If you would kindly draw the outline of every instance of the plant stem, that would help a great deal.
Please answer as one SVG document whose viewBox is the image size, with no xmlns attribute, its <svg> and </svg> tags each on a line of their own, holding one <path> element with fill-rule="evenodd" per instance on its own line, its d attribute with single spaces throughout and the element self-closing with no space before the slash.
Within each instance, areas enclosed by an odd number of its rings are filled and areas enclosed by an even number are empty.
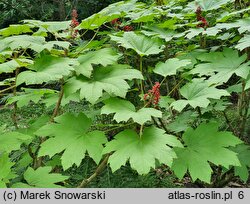
<svg viewBox="0 0 250 204">
<path fill-rule="evenodd" d="M 143 66 L 142 61 L 142 57 L 141 55 L 139 59 L 140 63 L 140 70 L 143 76 Z M 144 92 L 143 83 L 143 78 L 140 82 L 141 95 L 142 94 L 143 96 Z"/>
<path fill-rule="evenodd" d="M 78 188 L 82 188 L 86 187 L 87 183 L 88 184 L 102 172 L 105 168 L 107 164 L 108 160 L 110 156 L 110 154 L 108 154 L 100 164 L 92 175 L 88 178 L 83 180 L 79 186 L 76 187 Z"/>
<path fill-rule="evenodd" d="M 87 44 L 76 53 L 73 57 L 75 57 L 79 55 L 84 49 L 85 51 L 85 49 L 94 39 L 99 31 L 99 29 L 97 29 L 97 30 L 93 36 Z"/>
<path fill-rule="evenodd" d="M 17 107 L 18 109 L 17 104 L 17 102 L 14 102 L 14 108 L 12 116 L 12 118 L 14 125 L 16 128 L 17 129 L 18 129 L 17 118 Z M 15 71 L 15 81 L 13 87 L 13 96 L 16 96 L 17 89 L 16 84 L 17 77 L 19 73 L 19 69 L 18 67 Z M 15 57 L 16 59 L 16 56 Z"/>
<path fill-rule="evenodd" d="M 62 99 L 64 94 L 63 79 L 61 81 L 61 89 L 60 91 L 58 100 L 55 108 L 51 117 L 50 122 L 54 122 L 54 118 L 58 115 Z"/>
<path fill-rule="evenodd" d="M 0 91 L 0 95 L 1 94 L 7 91 L 15 88 L 16 86 L 17 85 L 13 85 L 9 87 Z"/>
</svg>

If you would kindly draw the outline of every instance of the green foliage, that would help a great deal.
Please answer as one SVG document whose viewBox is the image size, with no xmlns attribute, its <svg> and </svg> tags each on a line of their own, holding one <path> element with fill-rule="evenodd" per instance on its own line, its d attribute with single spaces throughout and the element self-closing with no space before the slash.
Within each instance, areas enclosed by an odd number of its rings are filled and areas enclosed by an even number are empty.
<svg viewBox="0 0 250 204">
<path fill-rule="evenodd" d="M 104 66 L 110 65 L 115 63 L 118 60 L 119 56 L 118 54 L 111 49 L 109 48 L 106 48 L 95 51 L 86 53 L 85 55 L 82 55 L 78 57 L 78 62 L 81 64 L 75 68 L 77 75 L 79 75 L 81 74 L 87 77 L 90 77 L 92 73 L 93 69 L 93 65 L 97 65 L 100 64 Z"/>
<path fill-rule="evenodd" d="M 129 69 L 129 65 L 124 65 L 118 64 L 120 65 L 112 65 L 105 67 L 99 67 L 94 70 L 90 79 L 83 76 L 74 77 L 68 80 L 65 86 L 65 90 L 66 96 L 76 92 L 76 91 L 80 90 L 80 97 L 81 99 L 85 98 L 88 101 L 93 104 L 103 95 L 103 91 L 106 91 L 108 94 L 122 97 L 126 97 L 125 96 L 129 87 L 128 83 L 124 80 L 142 79 L 141 73 L 137 70 L 133 69 Z"/>
<path fill-rule="evenodd" d="M 57 11 L 48 11 L 48 16 L 55 15 L 62 21 L 43 21 L 46 16 L 37 20 L 24 20 L 19 24 L 0 29 L 0 101 L 4 106 L 0 106 L 0 187 L 74 187 L 85 181 L 91 181 L 90 186 L 99 185 L 97 180 L 92 182 L 102 168 L 109 175 L 117 175 L 125 169 L 129 169 L 134 174 L 139 173 L 150 179 L 160 172 L 166 177 L 166 172 L 181 179 L 190 176 L 194 183 L 198 178 L 206 188 L 208 185 L 217 186 L 214 182 L 234 175 L 235 181 L 248 183 L 249 175 L 249 107 L 250 99 L 249 24 L 250 20 L 245 3 L 240 5 L 230 0 L 210 1 L 206 0 L 192 1 L 159 1 L 155 2 L 130 0 L 115 3 L 81 21 L 78 27 L 76 22 L 67 20 L 64 12 L 77 6 L 68 1 L 60 1 Z M 78 1 L 79 21 L 83 10 L 79 5 L 97 5 L 100 1 Z M 0 2 L 0 8 L 4 8 L 4 14 L 9 7 Z M 26 5 L 30 0 L 25 0 L 17 5 Z M 228 184 L 227 179 L 219 183 Z M 92 164 L 90 170 L 86 161 Z M 111 167 L 112 174 L 109 168 L 103 168 L 107 165 Z M 13 1 L 5 0 L 13 6 Z M 102 6 L 111 1 L 103 1 Z M 199 15 L 198 6 L 202 9 Z M 27 16 L 26 10 L 22 15 Z"/>
<path fill-rule="evenodd" d="M 225 90 L 220 90 L 214 87 L 215 86 L 211 86 L 206 82 L 208 81 L 198 80 L 193 80 L 193 82 L 187 84 L 180 89 L 180 92 L 182 96 L 186 98 L 185 100 L 183 99 L 178 100 L 172 103 L 171 106 L 175 109 L 179 111 L 182 111 L 188 104 L 192 106 L 193 108 L 200 107 L 205 108 L 209 105 L 210 101 L 209 99 L 220 99 L 222 95 L 223 96 L 227 96 L 230 94 Z"/>
<path fill-rule="evenodd" d="M 145 128 L 145 129 L 142 135 L 140 137 L 134 130 L 125 130 L 116 135 L 114 140 L 108 143 L 104 149 L 103 154 L 115 151 L 110 157 L 109 161 L 112 171 L 115 171 L 121 167 L 121 166 L 126 164 L 128 159 L 132 168 L 136 170 L 140 174 L 147 174 L 150 170 L 150 168 L 155 168 L 155 164 L 157 159 L 160 163 L 164 163 L 171 166 L 172 161 L 176 156 L 173 150 L 168 146 L 173 146 L 182 147 L 181 143 L 173 136 L 165 134 L 163 130 L 153 127 Z"/>
<path fill-rule="evenodd" d="M 239 144 L 243 142 L 229 132 L 218 132 L 218 125 L 214 123 L 207 124 L 202 124 L 198 126 L 195 130 L 191 128 L 186 131 L 183 136 L 185 148 L 175 147 L 174 150 L 177 154 L 177 158 L 173 160 L 172 168 L 176 175 L 180 178 L 182 178 L 188 170 L 193 180 L 199 179 L 208 183 L 210 183 L 211 176 L 212 170 L 208 162 L 211 162 L 216 165 L 221 165 L 226 168 L 229 168 L 230 165 L 236 166 L 240 166 L 240 162 L 238 158 L 236 153 L 226 148 Z"/>
<path fill-rule="evenodd" d="M 78 167 L 85 156 L 85 152 L 87 151 L 90 157 L 93 158 L 96 163 L 100 163 L 99 162 L 101 158 L 101 153 L 103 148 L 102 144 L 106 143 L 106 139 L 104 133 L 100 131 L 89 131 L 91 124 L 91 120 L 83 114 L 79 114 L 77 117 L 71 114 L 65 114 L 60 116 L 55 119 L 56 124 L 49 124 L 39 129 L 36 133 L 40 136 L 51 136 L 51 138 L 46 141 L 42 144 L 39 152 L 39 156 L 43 156 L 48 155 L 51 157 L 58 153 L 64 151 L 61 158 L 64 170 L 68 169 L 75 163 Z"/>
<path fill-rule="evenodd" d="M 125 121 L 126 122 L 131 118 L 137 123 L 143 125 L 146 121 L 150 121 L 152 116 L 153 117 L 162 117 L 162 112 L 153 108 L 142 108 L 137 111 L 132 103 L 128 101 L 120 99 L 113 98 L 105 101 L 104 100 L 105 106 L 103 106 L 101 110 L 101 114 L 108 114 L 115 113 L 114 118 L 117 122 Z"/>
<path fill-rule="evenodd" d="M 9 183 L 9 180 L 15 177 L 16 176 L 12 173 L 11 168 L 14 164 L 13 162 L 10 162 L 9 158 L 7 153 L 3 153 L 2 155 L 0 152 L 0 188 L 6 188 L 6 183 Z"/>
<path fill-rule="evenodd" d="M 110 36 L 112 41 L 115 41 L 127 49 L 132 49 L 136 52 L 141 56 L 146 56 L 154 54 L 157 54 L 163 51 L 164 50 L 160 49 L 160 45 L 159 41 L 155 40 L 156 39 L 151 39 L 145 36 L 136 34 L 137 33 L 131 32 L 125 32 L 122 37 L 114 36 Z"/>
<path fill-rule="evenodd" d="M 14 188 L 60 188 L 61 186 L 54 183 L 58 183 L 63 181 L 67 179 L 69 177 L 59 174 L 51 173 L 49 172 L 53 169 L 52 168 L 48 166 L 46 167 L 41 167 L 35 170 L 29 167 L 25 172 L 24 174 L 24 178 L 27 182 L 27 184 L 25 183 L 17 183 L 12 186 Z"/>
</svg>

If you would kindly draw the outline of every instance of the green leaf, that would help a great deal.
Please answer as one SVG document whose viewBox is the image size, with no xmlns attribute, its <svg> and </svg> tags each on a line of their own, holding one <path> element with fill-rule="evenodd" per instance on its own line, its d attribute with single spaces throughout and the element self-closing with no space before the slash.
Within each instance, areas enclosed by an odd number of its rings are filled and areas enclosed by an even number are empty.
<svg viewBox="0 0 250 204">
<path fill-rule="evenodd" d="M 232 2 L 232 0 L 197 0 L 193 1 L 187 5 L 188 8 L 193 10 L 194 12 L 195 10 L 199 5 L 201 7 L 203 11 L 207 11 L 219 9 L 220 8 L 224 5 L 230 2 Z"/>
<path fill-rule="evenodd" d="M 234 167 L 235 175 L 238 175 L 244 182 L 248 182 L 247 181 L 249 177 L 249 169 L 247 168 L 250 168 L 250 149 L 249 145 L 242 144 L 240 145 L 235 146 L 237 147 L 231 148 L 231 149 L 238 154 L 238 157 L 240 161 L 241 165 L 242 166 L 236 166 Z"/>
<path fill-rule="evenodd" d="M 39 36 L 19 35 L 17 36 L 13 36 L 0 39 L 0 45 L 2 49 L 10 48 L 12 50 L 20 49 L 20 48 L 24 49 L 28 49 L 29 48 L 39 53 L 44 49 L 43 46 L 45 43 L 45 38 L 40 36 Z"/>
<path fill-rule="evenodd" d="M 80 97 L 81 99 L 85 98 L 88 101 L 93 104 L 103 95 L 103 91 L 106 91 L 108 94 L 122 97 L 124 98 L 129 88 L 128 84 L 125 80 L 139 79 L 143 79 L 143 77 L 139 71 L 134 69 L 129 69 L 129 65 L 112 65 L 105 67 L 99 67 L 94 70 L 91 79 L 87 78 L 83 76 L 74 77 L 68 80 L 68 81 L 65 85 L 65 93 L 67 98 L 71 94 L 76 92 L 76 91 L 80 90 Z"/>
<path fill-rule="evenodd" d="M 154 70 L 154 72 L 165 77 L 167 76 L 176 75 L 177 70 L 190 64 L 191 64 L 191 60 L 181 60 L 177 58 L 173 58 L 166 60 L 166 62 L 165 63 L 159 62 L 156 66 Z"/>
<path fill-rule="evenodd" d="M 248 32 L 250 29 L 250 17 L 247 18 L 241 19 L 240 19 L 235 22 L 229 23 L 224 23 L 218 24 L 214 27 L 216 27 L 220 29 L 224 29 L 228 30 L 234 28 L 238 28 L 239 33 L 241 34 L 245 32 Z"/>
<path fill-rule="evenodd" d="M 246 48 L 250 47 L 250 35 L 245 35 L 238 43 L 235 47 L 237 49 L 241 51 L 245 49 Z"/>
<path fill-rule="evenodd" d="M 214 84 L 221 84 L 228 81 L 233 74 L 235 74 L 245 79 L 248 75 L 250 68 L 250 62 L 244 63 L 248 57 L 245 55 L 239 57 L 238 52 L 237 50 L 229 49 L 230 48 L 226 48 L 221 52 L 212 52 L 203 54 L 198 57 L 200 60 L 208 63 L 203 63 L 199 64 L 192 70 L 191 71 L 192 74 L 207 75 L 212 75 L 209 79 L 209 83 Z"/>
<path fill-rule="evenodd" d="M 1 151 L 5 152 L 10 153 L 11 151 L 20 149 L 20 145 L 32 139 L 29 135 L 27 135 L 17 132 L 8 132 L 0 135 L 0 153 Z"/>
<path fill-rule="evenodd" d="M 20 107 L 26 106 L 29 105 L 30 101 L 33 101 L 34 103 L 38 103 L 43 97 L 46 94 L 50 94 L 55 93 L 55 90 L 47 89 L 25 89 L 25 92 L 20 95 L 9 97 L 11 98 L 8 98 L 6 105 L 9 105 L 15 102 L 17 102 L 17 106 Z"/>
<path fill-rule="evenodd" d="M 78 57 L 78 61 L 80 64 L 79 66 L 75 67 L 75 68 L 77 75 L 79 75 L 81 74 L 87 77 L 90 77 L 92 73 L 94 63 L 96 65 L 100 64 L 104 66 L 110 65 L 115 63 L 118 60 L 119 56 L 115 51 L 110 48 L 105 48 L 96 51 L 90 52 L 87 53 Z"/>
<path fill-rule="evenodd" d="M 75 163 L 78 167 L 85 156 L 86 150 L 89 156 L 98 164 L 101 159 L 102 155 L 103 145 L 107 141 L 104 133 L 100 131 L 96 131 L 88 132 L 92 122 L 88 117 L 81 113 L 77 116 L 67 113 L 63 115 L 55 118 L 55 124 L 49 124 L 44 126 L 35 133 L 40 136 L 50 136 L 50 138 L 43 143 L 39 152 L 39 156 L 43 156 L 47 155 L 51 157 L 58 153 L 63 152 L 61 157 L 63 169 L 65 170 L 69 168 Z"/>
<path fill-rule="evenodd" d="M 109 22 L 107 21 L 112 20 L 109 16 L 105 16 L 99 13 L 95 14 L 93 14 L 93 15 L 83 20 L 77 28 L 78 29 L 82 29 L 93 30 L 100 27 L 100 26 L 106 22 Z"/>
<path fill-rule="evenodd" d="M 135 32 L 125 32 L 122 37 L 115 36 L 111 35 L 111 40 L 116 42 L 127 49 L 132 49 L 136 52 L 141 56 L 146 56 L 154 54 L 157 54 L 163 51 L 164 50 L 160 49 L 160 45 L 161 45 L 157 39 L 151 39 L 143 35 L 136 34 Z"/>
<path fill-rule="evenodd" d="M 8 36 L 15 35 L 19 35 L 25 33 L 30 33 L 34 32 L 29 28 L 32 28 L 28 25 L 11 25 L 7 28 L 1 29 L 0 31 L 0 35 L 7 37 Z"/>
<path fill-rule="evenodd" d="M 48 166 L 46 167 L 41 167 L 35 170 L 30 167 L 28 168 L 24 174 L 24 179 L 27 181 L 28 185 L 24 183 L 17 183 L 13 185 L 12 184 L 12 188 L 58 188 L 63 187 L 54 183 L 57 183 L 62 182 L 69 178 L 68 176 L 64 176 L 60 174 L 56 173 L 50 173 L 50 172 L 52 169 L 53 168 Z"/>
<path fill-rule="evenodd" d="M 16 69 L 22 67 L 29 66 L 27 65 L 33 64 L 33 61 L 31 60 L 20 58 L 16 59 L 13 59 L 11 60 L 0 64 L 0 74 L 3 73 L 11 73 Z"/>
<path fill-rule="evenodd" d="M 246 80 L 245 90 L 249 89 L 250 87 L 250 72 Z"/>
<path fill-rule="evenodd" d="M 10 176 L 11 178 L 13 174 L 12 175 L 11 168 L 14 164 L 12 161 L 11 163 L 7 153 L 3 153 L 2 155 L 0 152 L 0 188 L 6 188 L 6 183 L 9 183 Z"/>
<path fill-rule="evenodd" d="M 211 176 L 212 170 L 208 162 L 210 162 L 216 165 L 220 165 L 228 169 L 230 165 L 236 166 L 240 166 L 240 162 L 238 158 L 236 153 L 226 148 L 230 146 L 235 146 L 243 142 L 229 132 L 218 132 L 218 124 L 214 123 L 210 123 L 206 124 L 204 123 L 199 125 L 195 130 L 191 128 L 186 131 L 183 136 L 184 148 L 174 147 L 174 150 L 177 156 L 177 158 L 173 160 L 173 163 L 171 168 L 179 179 L 183 178 L 183 177 L 188 170 L 194 182 L 197 178 L 205 182 L 210 183 Z"/>
<path fill-rule="evenodd" d="M 186 33 L 188 34 L 186 34 L 186 38 L 191 39 L 196 36 L 197 36 L 202 33 L 203 33 L 204 29 L 202 28 L 193 28 L 189 29 Z"/>
<path fill-rule="evenodd" d="M 178 111 L 182 111 L 189 103 L 193 108 L 200 107 L 205 108 L 209 105 L 210 101 L 209 99 L 219 99 L 223 96 L 227 96 L 231 95 L 225 90 L 222 90 L 218 89 L 213 86 L 208 86 L 210 85 L 206 82 L 208 81 L 196 80 L 192 80 L 194 81 L 183 86 L 180 90 L 181 95 L 185 98 L 187 99 L 182 99 L 178 100 L 172 103 L 171 106 Z"/>
<path fill-rule="evenodd" d="M 29 67 L 32 71 L 25 71 L 20 73 L 17 78 L 17 85 L 24 83 L 28 84 L 26 85 L 35 84 L 41 84 L 44 82 L 49 82 L 49 81 L 61 79 L 63 76 L 67 76 L 68 75 L 74 70 L 72 65 L 75 63 L 73 59 L 68 58 L 58 57 L 50 55 L 42 55 L 42 56 L 36 59 L 34 63 L 34 64 Z"/>
<path fill-rule="evenodd" d="M 44 45 L 43 48 L 44 49 L 48 49 L 46 50 L 50 51 L 56 47 L 60 47 L 61 48 L 66 49 L 68 50 L 70 45 L 72 45 L 68 42 L 64 41 L 50 41 Z"/>
<path fill-rule="evenodd" d="M 171 41 L 174 36 L 177 33 L 172 30 L 167 30 L 154 25 L 155 26 L 145 27 L 151 31 L 142 30 L 141 32 L 145 35 L 151 37 L 153 36 L 158 37 L 165 40 L 167 42 Z"/>
<path fill-rule="evenodd" d="M 103 154 L 115 151 L 110 157 L 108 161 L 113 172 L 117 170 L 129 160 L 131 167 L 136 170 L 140 174 L 147 174 L 151 168 L 155 168 L 156 160 L 167 165 L 171 165 L 172 161 L 176 156 L 174 152 L 170 146 L 182 147 L 181 143 L 177 139 L 175 136 L 165 134 L 164 130 L 153 127 L 147 127 L 144 131 L 141 137 L 133 130 L 125 130 L 116 135 L 114 140 L 107 143 L 104 149 Z"/>
<path fill-rule="evenodd" d="M 162 112 L 153 108 L 142 108 L 137 111 L 136 110 L 134 105 L 130 102 L 125 100 L 115 98 L 111 98 L 103 102 L 106 104 L 103 106 L 101 110 L 101 114 L 108 114 L 115 113 L 114 118 L 118 123 L 122 121 L 126 122 L 131 118 L 137 123 L 142 125 L 143 124 L 147 121 L 151 121 L 151 117 L 162 117 Z"/>
</svg>

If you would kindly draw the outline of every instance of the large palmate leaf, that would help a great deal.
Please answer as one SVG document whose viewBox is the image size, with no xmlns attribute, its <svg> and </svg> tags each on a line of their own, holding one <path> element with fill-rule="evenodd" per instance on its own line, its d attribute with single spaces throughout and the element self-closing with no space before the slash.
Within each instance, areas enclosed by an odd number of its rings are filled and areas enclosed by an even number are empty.
<svg viewBox="0 0 250 204">
<path fill-rule="evenodd" d="M 137 111 L 136 110 L 134 105 L 130 102 L 125 100 L 115 98 L 111 98 L 105 101 L 104 100 L 105 106 L 103 106 L 101 110 L 101 114 L 108 114 L 115 113 L 114 118 L 117 122 L 125 121 L 126 122 L 131 118 L 137 123 L 142 125 L 143 124 L 147 121 L 151 120 L 151 116 L 158 117 L 162 117 L 162 112 L 153 108 L 142 108 Z"/>
<path fill-rule="evenodd" d="M 32 139 L 31 136 L 27 135 L 17 132 L 5 132 L 7 133 L 2 133 L 0 136 L 0 152 L 5 152 L 9 153 L 14 150 L 18 150 L 20 147 L 20 145 Z"/>
<path fill-rule="evenodd" d="M 76 72 L 78 75 L 81 74 L 87 77 L 90 77 L 93 69 L 93 64 L 97 65 L 100 64 L 104 66 L 110 65 L 115 63 L 118 60 L 119 56 L 115 51 L 110 48 L 106 48 L 91 52 L 89 52 L 87 53 L 78 57 L 78 60 L 80 64 L 79 66 L 75 67 Z"/>
<path fill-rule="evenodd" d="M 236 166 L 234 167 L 235 173 L 235 175 L 238 175 L 244 182 L 248 182 L 247 181 L 249 177 L 250 159 L 250 147 L 249 145 L 241 144 L 231 149 L 238 154 L 238 157 L 240 161 L 241 165 L 242 166 Z"/>
<path fill-rule="evenodd" d="M 193 1 L 187 5 L 188 8 L 193 10 L 194 12 L 195 10 L 199 5 L 202 9 L 202 10 L 206 11 L 218 9 L 222 6 L 230 2 L 233 2 L 233 0 L 196 0 L 194 1 Z"/>
<path fill-rule="evenodd" d="M 203 75 L 212 75 L 209 79 L 209 83 L 212 84 L 221 84 L 228 81 L 230 77 L 234 74 L 235 74 L 245 79 L 246 79 L 250 70 L 250 62 L 243 63 L 246 61 L 247 57 L 246 55 L 243 55 L 239 57 L 238 52 L 237 50 L 229 49 L 230 48 L 226 48 L 221 52 L 212 52 L 203 54 L 197 57 L 200 60 L 208 63 L 202 63 L 197 65 L 197 66 L 190 72 L 194 74 L 196 73 L 202 76 Z"/>
<path fill-rule="evenodd" d="M 39 36 L 19 35 L 17 36 L 13 36 L 0 39 L 0 45 L 1 49 L 4 49 L 9 48 L 12 50 L 23 48 L 21 49 L 27 49 L 29 48 L 37 52 L 41 52 L 44 49 L 43 46 L 45 43 L 45 38 L 40 36 Z"/>
<path fill-rule="evenodd" d="M 11 168 L 14 164 L 12 161 L 11 163 L 7 153 L 1 153 L 0 151 L 0 188 L 6 188 L 6 183 L 9 183 L 9 179 L 13 178 L 14 174 L 11 172 Z"/>
<path fill-rule="evenodd" d="M 61 186 L 55 183 L 57 183 L 62 182 L 69 178 L 68 176 L 64 176 L 60 174 L 56 173 L 50 173 L 52 169 L 52 167 L 48 166 L 44 167 L 41 167 L 35 170 L 30 167 L 28 168 L 24 174 L 24 178 L 27 182 L 27 184 L 25 183 L 17 183 L 13 185 L 12 184 L 12 188 L 60 188 L 63 186 Z"/>
<path fill-rule="evenodd" d="M 154 54 L 157 54 L 163 51 L 164 50 L 160 49 L 160 45 L 161 45 L 157 39 L 152 39 L 147 37 L 143 35 L 137 34 L 133 32 L 125 32 L 122 37 L 112 35 L 110 36 L 112 41 L 115 41 L 122 46 L 128 49 L 132 49 L 136 52 L 141 56 L 146 56 Z"/>
<path fill-rule="evenodd" d="M 129 69 L 129 65 L 113 65 L 105 67 L 99 67 L 93 70 L 92 79 L 82 76 L 74 77 L 69 80 L 65 85 L 65 91 L 66 97 L 73 93 L 80 89 L 80 99 L 86 98 L 85 99 L 93 104 L 103 95 L 103 91 L 106 91 L 108 94 L 122 97 L 126 97 L 125 96 L 129 87 L 128 83 L 124 80 L 139 79 L 143 79 L 143 77 L 139 71 L 134 69 Z"/>
<path fill-rule="evenodd" d="M 50 136 L 50 138 L 43 143 L 39 152 L 39 156 L 43 156 L 47 155 L 51 157 L 58 153 L 63 152 L 61 159 L 64 170 L 68 169 L 75 163 L 78 167 L 85 156 L 86 150 L 89 156 L 98 164 L 102 155 L 103 145 L 107 141 L 104 133 L 100 131 L 96 131 L 88 132 L 92 122 L 88 117 L 81 113 L 77 116 L 67 113 L 54 119 L 56 123 L 50 124 L 44 126 L 36 132 L 37 135 L 42 136 Z"/>
<path fill-rule="evenodd" d="M 156 66 L 154 70 L 154 72 L 161 75 L 165 77 L 168 76 L 172 75 L 176 75 L 177 70 L 190 64 L 191 64 L 191 60 L 181 60 L 177 58 L 173 58 L 171 59 L 167 59 L 165 63 L 161 62 L 159 62 Z"/>
<path fill-rule="evenodd" d="M 174 147 L 174 150 L 177 155 L 177 157 L 173 162 L 171 169 L 175 172 L 176 176 L 181 179 L 185 174 L 188 171 L 194 182 L 197 178 L 205 182 L 210 183 L 211 176 L 212 170 L 208 162 L 211 162 L 216 165 L 220 165 L 228 169 L 230 165 L 236 166 L 240 166 L 240 162 L 238 158 L 236 153 L 228 149 L 227 147 L 234 146 L 243 142 L 229 132 L 218 132 L 218 125 L 215 123 L 211 123 L 205 124 L 205 123 L 198 126 L 195 130 L 191 128 L 186 131 L 183 136 L 183 139 L 185 147 L 184 148 Z"/>
<path fill-rule="evenodd" d="M 25 71 L 20 73 L 17 78 L 17 84 L 19 85 L 23 83 L 26 83 L 27 85 L 34 84 L 42 84 L 42 83 L 60 79 L 64 76 L 68 75 L 74 70 L 72 64 L 73 66 L 76 62 L 72 59 L 60 57 L 58 57 L 50 55 L 41 55 L 41 57 L 37 58 L 34 63 L 34 64 L 28 67 L 28 68 L 32 70 L 33 71 Z"/>
<path fill-rule="evenodd" d="M 241 39 L 240 40 L 236 46 L 234 47 L 241 51 L 245 49 L 246 48 L 250 47 L 250 35 L 246 35 Z"/>
<path fill-rule="evenodd" d="M 188 104 L 192 106 L 193 108 L 200 107 L 205 108 L 209 105 L 210 101 L 209 99 L 219 99 L 223 96 L 228 96 L 229 94 L 226 90 L 222 90 L 218 89 L 213 86 L 209 86 L 209 85 L 206 81 L 198 80 L 192 80 L 194 81 L 183 86 L 180 90 L 181 95 L 186 99 L 181 99 L 176 101 L 171 104 L 172 107 L 178 111 L 182 111 Z"/>
<path fill-rule="evenodd" d="M 108 161 L 113 172 L 120 168 L 121 166 L 126 164 L 127 160 L 129 160 L 131 167 L 136 170 L 140 174 L 147 174 L 151 168 L 155 168 L 156 160 L 167 165 L 171 165 L 172 161 L 176 156 L 173 150 L 168 146 L 177 147 L 182 147 L 181 143 L 173 136 L 165 134 L 164 130 L 153 127 L 147 127 L 144 131 L 141 137 L 133 130 L 125 130 L 116 135 L 114 140 L 106 144 L 103 153 L 108 153 L 114 151 L 114 152 L 110 157 Z"/>
</svg>

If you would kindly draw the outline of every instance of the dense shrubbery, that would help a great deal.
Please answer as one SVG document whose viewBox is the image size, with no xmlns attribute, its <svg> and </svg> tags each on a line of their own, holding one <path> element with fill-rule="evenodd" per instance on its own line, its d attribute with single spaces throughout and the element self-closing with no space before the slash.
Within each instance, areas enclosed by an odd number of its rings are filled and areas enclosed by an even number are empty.
<svg viewBox="0 0 250 204">
<path fill-rule="evenodd" d="M 250 25 L 249 8 L 242 0 L 239 5 L 231 0 L 203 1 L 157 1 L 151 4 L 133 0 L 113 4 L 78 23 L 78 16 L 73 9 L 71 21 L 47 22 L 36 20 L 25 20 L 22 24 L 12 25 L 0 31 L 0 72 L 2 77 L 0 93 L 5 95 L 2 99 L 7 107 L 12 109 L 13 126 L 2 126 L 0 130 L 0 187 L 43 187 L 70 186 L 73 171 L 80 166 L 84 166 L 83 160 L 87 154 L 97 166 L 93 176 L 84 179 L 76 186 L 84 187 L 108 165 L 114 173 L 123 166 L 129 166 L 140 174 L 145 175 L 155 168 L 175 175 L 179 179 L 189 176 L 193 180 L 204 186 L 220 187 L 226 185 L 233 179 L 245 183 L 249 180 L 250 154 L 249 144 L 250 58 Z M 33 103 L 42 104 L 53 111 L 50 115 L 44 114 L 25 125 L 19 124 L 18 109 Z M 83 104 L 85 110 L 74 113 L 65 111 L 62 107 L 75 102 Z M 17 164 L 12 163 L 17 160 Z"/>
</svg>

